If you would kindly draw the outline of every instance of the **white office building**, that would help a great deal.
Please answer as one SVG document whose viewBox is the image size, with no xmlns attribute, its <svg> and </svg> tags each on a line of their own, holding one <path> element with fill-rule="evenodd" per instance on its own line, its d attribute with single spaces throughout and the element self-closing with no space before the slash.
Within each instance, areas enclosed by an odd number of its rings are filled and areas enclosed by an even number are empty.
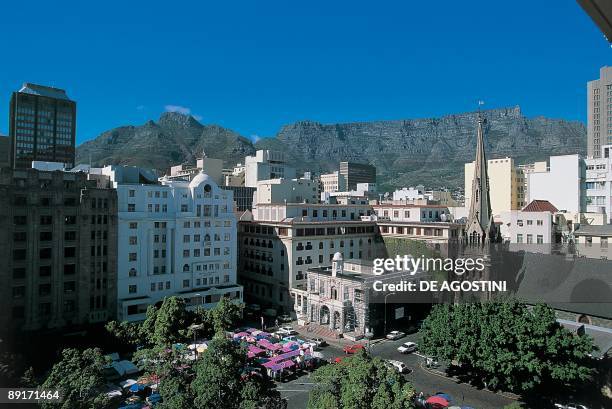
<svg viewBox="0 0 612 409">
<path fill-rule="evenodd" d="M 571 155 L 551 156 L 548 167 L 533 170 L 526 174 L 528 191 L 527 197 L 529 202 L 536 200 L 547 200 L 561 211 L 580 213 L 586 211 L 586 198 L 584 194 L 585 182 L 585 167 L 584 160 L 577 154 Z"/>
<path fill-rule="evenodd" d="M 605 214 L 605 223 L 612 223 L 612 145 L 604 145 L 601 149 L 601 153 L 598 158 L 590 158 L 585 160 L 586 168 L 586 212 L 599 213 Z"/>
<path fill-rule="evenodd" d="M 115 183 L 118 197 L 118 316 L 119 320 L 136 321 L 144 319 L 147 307 L 162 301 L 164 297 L 176 295 L 184 298 L 190 308 L 201 305 L 207 308 L 213 307 L 223 295 L 238 301 L 242 301 L 242 287 L 237 284 L 237 224 L 233 209 L 233 192 L 221 189 L 207 174 L 199 173 L 190 181 L 160 179 L 160 184 Z"/>
<path fill-rule="evenodd" d="M 284 153 L 270 150 L 258 150 L 254 156 L 245 156 L 245 185 L 249 187 L 257 187 L 257 182 L 262 180 L 277 179 L 281 178 L 292 179 L 296 178 L 296 169 L 288 165 Z"/>
</svg>

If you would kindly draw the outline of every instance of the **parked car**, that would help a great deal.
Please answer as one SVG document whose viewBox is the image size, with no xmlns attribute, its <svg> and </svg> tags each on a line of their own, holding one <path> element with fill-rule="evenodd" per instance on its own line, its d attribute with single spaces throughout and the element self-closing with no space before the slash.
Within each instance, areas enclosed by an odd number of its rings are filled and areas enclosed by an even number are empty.
<svg viewBox="0 0 612 409">
<path fill-rule="evenodd" d="M 283 323 L 289 322 L 293 321 L 292 320 L 291 316 L 287 314 L 283 314 L 278 317 L 278 320 Z"/>
<path fill-rule="evenodd" d="M 565 404 L 555 403 L 554 406 L 558 409 L 590 409 L 586 406 L 581 404 L 573 403 Z"/>
<path fill-rule="evenodd" d="M 346 354 L 354 354 L 358 352 L 359 351 L 364 349 L 364 345 L 360 344 L 355 344 L 351 345 L 346 345 L 343 349 Z"/>
<path fill-rule="evenodd" d="M 395 360 L 387 360 L 388 365 L 399 373 L 404 373 L 406 374 L 412 372 L 403 362 Z"/>
<path fill-rule="evenodd" d="M 390 340 L 396 340 L 402 338 L 406 335 L 404 332 L 398 331 L 392 331 L 386 335 L 386 338 Z"/>
<path fill-rule="evenodd" d="M 401 345 L 401 346 L 397 348 L 398 352 L 402 353 L 403 354 L 411 353 L 417 350 L 418 349 L 418 345 L 416 343 L 412 342 L 406 342 Z"/>
<path fill-rule="evenodd" d="M 308 342 L 315 343 L 318 347 L 322 347 L 327 346 L 327 342 L 322 338 L 311 338 L 313 339 L 309 339 Z"/>
<path fill-rule="evenodd" d="M 283 326 L 276 331 L 276 333 L 280 334 L 284 337 L 289 336 L 296 335 L 299 333 L 290 326 Z"/>
<path fill-rule="evenodd" d="M 306 341 L 302 343 L 302 347 L 307 348 L 311 348 L 312 346 L 312 350 L 315 351 L 320 349 L 319 347 L 315 342 L 310 340 L 306 340 Z"/>
</svg>

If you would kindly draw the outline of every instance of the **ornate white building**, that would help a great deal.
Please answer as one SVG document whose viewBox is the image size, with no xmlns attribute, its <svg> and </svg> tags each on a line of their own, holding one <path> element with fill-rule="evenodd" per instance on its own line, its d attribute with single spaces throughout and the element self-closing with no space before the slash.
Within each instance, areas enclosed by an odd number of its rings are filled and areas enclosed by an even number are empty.
<svg viewBox="0 0 612 409">
<path fill-rule="evenodd" d="M 115 181 L 118 197 L 118 280 L 117 284 L 118 316 L 120 320 L 136 321 L 144 319 L 147 306 L 162 301 L 164 297 L 175 295 L 183 297 L 191 308 L 200 305 L 210 309 L 223 296 L 242 301 L 242 287 L 237 284 L 236 266 L 237 262 L 237 226 L 233 208 L 233 192 L 221 189 L 209 176 L 201 172 L 192 178 L 191 182 L 160 178 L 160 184 L 138 184 Z"/>
</svg>

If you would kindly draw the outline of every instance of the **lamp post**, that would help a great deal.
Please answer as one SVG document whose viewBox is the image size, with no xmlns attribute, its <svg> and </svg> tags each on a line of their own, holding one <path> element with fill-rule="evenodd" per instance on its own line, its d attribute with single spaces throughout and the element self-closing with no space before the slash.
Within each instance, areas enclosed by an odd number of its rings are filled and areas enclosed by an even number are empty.
<svg viewBox="0 0 612 409">
<path fill-rule="evenodd" d="M 193 324 L 189 326 L 189 328 L 193 333 L 194 349 L 194 353 L 196 360 L 197 358 L 197 353 L 196 334 L 197 330 L 202 329 L 204 325 L 205 324 Z"/>
<path fill-rule="evenodd" d="M 391 295 L 395 295 L 396 294 L 395 292 L 391 292 L 391 293 L 386 294 L 384 298 L 384 336 L 386 336 L 387 332 L 387 297 Z"/>
</svg>

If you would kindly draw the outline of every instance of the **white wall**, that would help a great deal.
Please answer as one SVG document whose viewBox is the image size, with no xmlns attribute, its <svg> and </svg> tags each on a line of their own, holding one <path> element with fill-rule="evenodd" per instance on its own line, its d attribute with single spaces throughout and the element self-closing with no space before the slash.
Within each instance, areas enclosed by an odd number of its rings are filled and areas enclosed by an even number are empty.
<svg viewBox="0 0 612 409">
<path fill-rule="evenodd" d="M 562 211 L 575 212 L 583 212 L 585 208 L 584 185 L 584 161 L 577 155 L 551 156 L 549 170 L 545 172 L 533 172 L 528 174 L 528 203 L 534 200 L 547 200 L 553 204 L 556 208 Z"/>
</svg>

